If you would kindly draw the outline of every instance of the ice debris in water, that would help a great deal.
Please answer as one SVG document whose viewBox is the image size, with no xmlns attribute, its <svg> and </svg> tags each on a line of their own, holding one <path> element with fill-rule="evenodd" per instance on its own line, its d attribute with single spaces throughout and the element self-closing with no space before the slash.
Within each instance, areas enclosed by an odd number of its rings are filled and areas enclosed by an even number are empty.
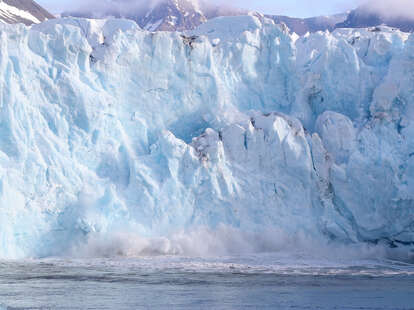
<svg viewBox="0 0 414 310">
<path fill-rule="evenodd" d="M 315 240 L 334 240 L 344 244 L 367 242 L 409 247 L 414 240 L 414 36 L 384 27 L 379 32 L 357 29 L 310 34 L 300 38 L 261 16 L 217 17 L 189 33 L 146 32 L 130 21 L 120 20 L 55 19 L 28 28 L 21 25 L 0 25 L 0 68 L 1 76 L 0 129 L 0 258 L 11 258 L 61 255 L 84 243 L 92 236 L 125 233 L 148 238 L 165 237 L 176 232 L 205 227 L 212 230 L 224 226 L 255 234 L 276 229 L 291 235 L 303 234 Z"/>
</svg>

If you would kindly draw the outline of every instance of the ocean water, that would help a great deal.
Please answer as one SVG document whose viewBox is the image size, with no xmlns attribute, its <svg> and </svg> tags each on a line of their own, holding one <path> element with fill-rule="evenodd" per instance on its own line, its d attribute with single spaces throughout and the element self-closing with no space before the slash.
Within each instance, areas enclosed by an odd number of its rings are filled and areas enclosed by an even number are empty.
<svg viewBox="0 0 414 310">
<path fill-rule="evenodd" d="M 414 309 L 414 265 L 386 260 L 363 260 L 342 262 L 331 262 L 327 260 L 311 260 L 304 258 L 290 258 L 264 254 L 259 255 L 211 258 L 203 258 L 168 256 L 132 258 L 82 259 L 56 259 L 21 261 L 0 261 L 0 309 L 259 309 Z"/>
</svg>

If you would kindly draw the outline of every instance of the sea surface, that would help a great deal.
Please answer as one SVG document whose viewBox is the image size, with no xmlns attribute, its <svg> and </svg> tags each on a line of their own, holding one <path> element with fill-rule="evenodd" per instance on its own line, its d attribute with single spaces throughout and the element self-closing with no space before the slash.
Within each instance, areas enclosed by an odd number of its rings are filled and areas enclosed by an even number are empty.
<svg viewBox="0 0 414 310">
<path fill-rule="evenodd" d="M 179 309 L 393 309 L 414 309 L 414 265 L 386 260 L 361 260 L 349 262 L 334 262 L 301 258 L 279 257 L 269 254 L 262 255 L 210 258 L 202 258 L 170 256 L 130 258 L 86 259 L 55 259 L 0 262 L 0 309 Z"/>
</svg>

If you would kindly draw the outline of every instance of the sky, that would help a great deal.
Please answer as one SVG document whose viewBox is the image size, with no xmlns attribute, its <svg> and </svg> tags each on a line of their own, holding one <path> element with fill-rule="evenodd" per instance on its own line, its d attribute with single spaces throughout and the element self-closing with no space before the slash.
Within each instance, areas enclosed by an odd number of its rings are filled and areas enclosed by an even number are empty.
<svg viewBox="0 0 414 310">
<path fill-rule="evenodd" d="M 227 4 L 232 3 L 234 6 L 251 10 L 255 10 L 263 13 L 288 15 L 294 17 L 308 17 L 322 15 L 327 15 L 344 12 L 354 8 L 360 3 L 360 0 L 227 0 L 229 1 L 221 1 Z M 35 0 L 41 5 L 51 12 L 56 14 L 66 10 L 76 9 L 85 1 L 81 0 Z M 103 0 L 93 0 L 99 5 Z"/>
</svg>

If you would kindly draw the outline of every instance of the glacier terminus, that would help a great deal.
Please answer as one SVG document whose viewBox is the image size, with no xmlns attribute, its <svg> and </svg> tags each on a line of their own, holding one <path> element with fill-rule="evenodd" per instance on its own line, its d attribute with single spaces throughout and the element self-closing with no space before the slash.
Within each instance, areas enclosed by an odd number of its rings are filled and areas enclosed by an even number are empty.
<svg viewBox="0 0 414 310">
<path fill-rule="evenodd" d="M 414 35 L 386 27 L 319 32 L 299 37 L 258 13 L 245 16 L 219 17 L 208 21 L 194 30 L 182 32 L 151 32 L 141 29 L 132 21 L 117 19 L 98 20 L 75 18 L 54 19 L 32 26 L 0 24 L 0 258 L 38 258 L 67 255 L 209 254 L 213 253 L 264 252 L 297 247 L 320 249 L 334 247 L 343 249 L 361 247 L 388 257 L 414 261 Z"/>
</svg>

